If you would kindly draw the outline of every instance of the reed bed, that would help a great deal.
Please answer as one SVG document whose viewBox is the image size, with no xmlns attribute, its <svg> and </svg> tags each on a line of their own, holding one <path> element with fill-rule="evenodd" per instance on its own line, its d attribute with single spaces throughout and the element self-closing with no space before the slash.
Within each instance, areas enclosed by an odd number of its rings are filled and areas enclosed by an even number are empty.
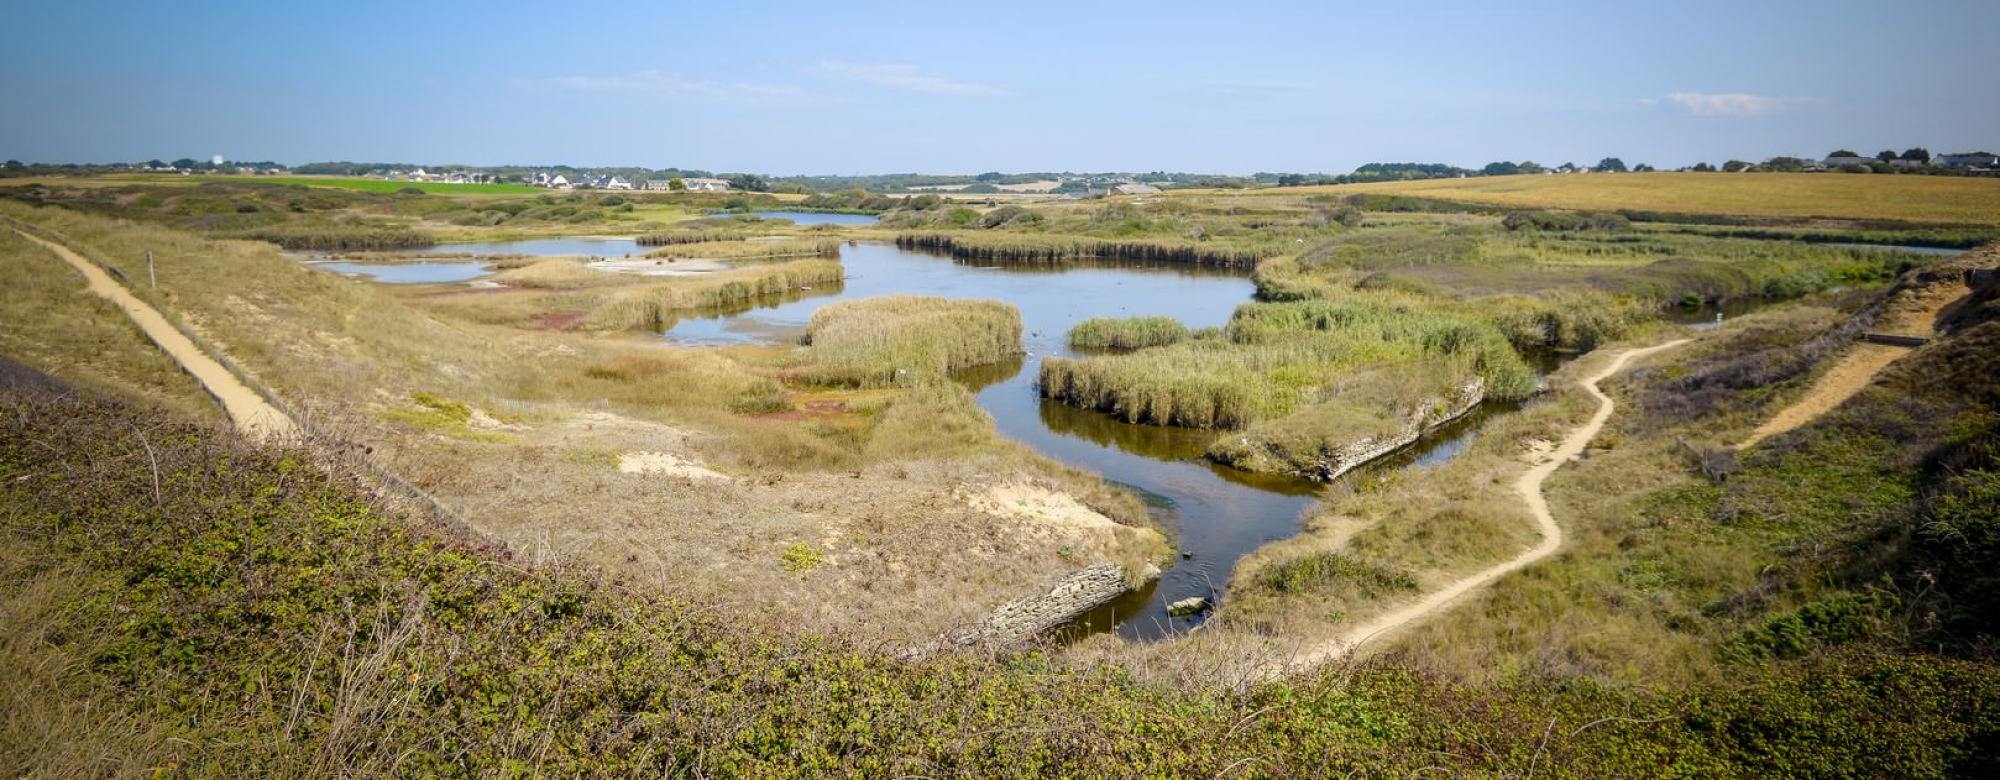
<svg viewBox="0 0 2000 780">
<path fill-rule="evenodd" d="M 994 363 L 1022 353 L 1020 312 L 1009 304 L 985 300 L 957 300 L 916 296 L 892 296 L 832 303 L 816 312 L 810 321 L 807 338 L 809 362 L 797 377 L 818 384 L 875 387 L 908 384 L 946 376 L 952 371 Z"/>
<path fill-rule="evenodd" d="M 744 240 L 745 236 L 740 230 L 685 230 L 673 232 L 643 235 L 636 238 L 636 243 L 643 246 L 667 246 Z"/>
<path fill-rule="evenodd" d="M 958 260 L 998 263 L 1063 263 L 1081 259 L 1094 258 L 1246 269 L 1253 268 L 1261 259 L 1277 254 L 1272 248 L 1197 244 L 1192 242 L 1153 240 L 1118 240 L 1062 235 L 1036 235 L 1012 233 L 998 236 L 950 233 L 904 233 L 897 236 L 897 244 L 900 248 L 946 254 Z"/>
<path fill-rule="evenodd" d="M 1069 345 L 1076 347 L 1130 350 L 1174 344 L 1189 338 L 1189 331 L 1185 325 L 1170 317 L 1149 317 L 1121 318 L 1098 317 L 1087 320 L 1072 328 L 1067 337 Z"/>
<path fill-rule="evenodd" d="M 810 286 L 839 282 L 846 276 L 843 266 L 835 260 L 802 260 L 686 278 L 630 288 L 609 298 L 590 311 L 583 320 L 585 327 L 593 329 L 624 329 L 636 327 L 659 327 L 671 321 L 673 311 L 729 305 L 760 296 L 778 294 Z"/>
<path fill-rule="evenodd" d="M 744 241 L 684 243 L 670 245 L 647 252 L 643 257 L 655 259 L 707 259 L 730 260 L 793 257 L 810 257 L 839 258 L 841 243 L 838 239 L 793 239 L 777 241 Z"/>
<path fill-rule="evenodd" d="M 1495 324 L 1480 318 L 1353 302 L 1250 303 L 1240 308 L 1220 338 L 1195 340 L 1128 354 L 1080 359 L 1045 359 L 1039 376 L 1042 395 L 1074 405 L 1104 411 L 1129 422 L 1200 428 L 1240 428 L 1340 398 L 1357 371 L 1374 367 L 1423 367 L 1441 381 L 1411 384 L 1405 391 L 1407 403 L 1450 391 L 1451 386 L 1475 375 L 1485 379 L 1488 397 L 1519 398 L 1533 390 L 1534 373 Z"/>
<path fill-rule="evenodd" d="M 282 224 L 231 232 L 228 237 L 271 242 L 286 250 L 301 251 L 376 250 L 423 248 L 435 245 L 435 240 L 428 235 L 404 228 L 373 225 L 316 225 Z"/>
</svg>

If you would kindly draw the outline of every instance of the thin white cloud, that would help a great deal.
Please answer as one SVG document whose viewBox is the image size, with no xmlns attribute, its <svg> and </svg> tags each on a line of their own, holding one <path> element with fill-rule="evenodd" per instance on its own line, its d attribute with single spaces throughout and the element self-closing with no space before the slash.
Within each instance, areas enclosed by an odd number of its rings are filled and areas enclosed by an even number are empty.
<svg viewBox="0 0 2000 780">
<path fill-rule="evenodd" d="M 1763 96 L 1744 93 L 1716 93 L 1678 92 L 1666 96 L 1669 101 L 1696 115 L 1745 117 L 1771 114 L 1818 102 L 1815 98 L 1804 98 Z"/>
<path fill-rule="evenodd" d="M 942 75 L 927 72 L 912 64 L 867 64 L 825 59 L 813 68 L 813 72 L 827 78 L 854 82 L 885 89 L 960 97 L 1004 97 L 1012 94 L 1004 89 L 992 86 L 955 80 Z"/>
<path fill-rule="evenodd" d="M 514 79 L 509 84 L 522 89 L 591 94 L 748 99 L 767 98 L 790 98 L 802 95 L 803 91 L 794 85 L 723 82 L 689 78 L 677 73 L 666 73 L 655 70 L 643 70 L 626 74 L 610 76 L 575 76 L 533 79 Z"/>
</svg>

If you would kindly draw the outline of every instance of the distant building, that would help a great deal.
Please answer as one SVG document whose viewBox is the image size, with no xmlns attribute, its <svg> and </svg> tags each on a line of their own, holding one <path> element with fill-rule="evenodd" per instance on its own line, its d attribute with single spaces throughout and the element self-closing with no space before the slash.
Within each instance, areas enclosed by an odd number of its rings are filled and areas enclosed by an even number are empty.
<svg viewBox="0 0 2000 780">
<path fill-rule="evenodd" d="M 725 192 L 731 189 L 729 184 L 726 180 L 711 178 L 688 178 L 682 179 L 688 191 L 715 192 Z"/>
<path fill-rule="evenodd" d="M 1933 164 L 1941 167 L 1962 168 L 1992 168 L 2000 165 L 2000 156 L 1987 152 L 1966 153 L 1941 155 L 1934 159 Z"/>
<path fill-rule="evenodd" d="M 1110 188 L 1109 193 L 1115 195 L 1154 195 L 1162 193 L 1160 189 L 1150 185 L 1138 183 L 1118 184 Z"/>
<path fill-rule="evenodd" d="M 672 191 L 671 179 L 653 179 L 643 182 L 640 188 L 647 191 Z"/>
<path fill-rule="evenodd" d="M 1881 161 L 1875 158 L 1854 156 L 1835 156 L 1826 158 L 1820 163 L 1827 168 L 1836 169 L 1846 165 L 1855 165 L 1870 166 Z"/>
</svg>

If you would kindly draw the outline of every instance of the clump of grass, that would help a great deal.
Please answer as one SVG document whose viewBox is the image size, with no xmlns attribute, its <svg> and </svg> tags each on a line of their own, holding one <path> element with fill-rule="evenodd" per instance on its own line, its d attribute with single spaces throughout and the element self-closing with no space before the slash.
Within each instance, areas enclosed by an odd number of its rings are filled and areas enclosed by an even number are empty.
<svg viewBox="0 0 2000 780">
<path fill-rule="evenodd" d="M 811 286 L 835 283 L 844 279 L 844 268 L 835 260 L 798 260 L 773 265 L 741 269 L 624 289 L 600 303 L 583 318 L 586 327 L 597 329 L 623 329 L 635 327 L 658 327 L 670 321 L 674 311 L 727 305 Z"/>
<path fill-rule="evenodd" d="M 435 434 L 471 441 L 498 442 L 515 442 L 515 438 L 501 434 L 474 430 L 469 426 L 473 416 L 472 408 L 463 402 L 420 390 L 410 393 L 415 407 L 401 407 L 384 410 L 377 416 L 386 421 L 401 423 Z"/>
<path fill-rule="evenodd" d="M 1021 353 L 1021 322 L 1018 310 L 1010 305 L 986 300 L 955 300 L 915 296 L 892 296 L 837 302 L 815 311 L 808 328 L 808 364 L 797 373 L 806 381 L 827 384 L 874 387 L 913 382 L 927 377 L 940 378 L 956 370 L 994 363 Z"/>
<path fill-rule="evenodd" d="M 837 239 L 801 239 L 777 241 L 740 241 L 673 244 L 647 252 L 644 256 L 651 259 L 712 259 L 727 260 L 813 256 L 832 258 L 839 258 L 841 242 Z"/>
<path fill-rule="evenodd" d="M 1069 345 L 1077 347 L 1131 350 L 1177 343 L 1187 338 L 1190 330 L 1172 317 L 1148 317 L 1120 318 L 1099 317 L 1088 319 L 1071 329 L 1067 337 Z"/>
<path fill-rule="evenodd" d="M 1414 591 L 1419 587 L 1416 578 L 1408 572 L 1382 564 L 1369 562 L 1337 552 L 1319 552 L 1271 564 L 1258 571 L 1254 581 L 1256 587 L 1281 593 L 1297 593 L 1333 587 L 1354 588 L 1371 598 L 1389 593 Z"/>
<path fill-rule="evenodd" d="M 1272 249 L 1158 240 L 1112 240 L 1078 236 L 1011 233 L 1000 235 L 969 233 L 905 233 L 897 236 L 897 245 L 902 248 L 943 253 L 960 260 L 983 262 L 1034 263 L 1059 263 L 1094 258 L 1249 269 L 1259 261 L 1276 253 Z"/>
<path fill-rule="evenodd" d="M 696 244 L 708 242 L 741 241 L 744 237 L 744 233 L 736 230 L 712 230 L 688 230 L 666 233 L 658 233 L 639 236 L 635 242 L 642 246 L 666 246 Z"/>
<path fill-rule="evenodd" d="M 272 242 L 287 250 L 302 251 L 409 249 L 434 246 L 436 242 L 432 237 L 406 228 L 378 225 L 331 223 L 292 223 L 232 232 L 231 237 Z"/>
</svg>

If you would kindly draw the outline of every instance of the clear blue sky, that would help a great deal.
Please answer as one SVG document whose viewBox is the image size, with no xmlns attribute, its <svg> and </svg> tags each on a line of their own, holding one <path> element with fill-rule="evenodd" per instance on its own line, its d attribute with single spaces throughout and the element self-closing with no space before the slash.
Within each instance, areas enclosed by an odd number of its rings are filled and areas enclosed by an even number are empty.
<svg viewBox="0 0 2000 780">
<path fill-rule="evenodd" d="M 1368 161 L 1594 163 L 1605 155 L 1664 167 L 1791 154 L 1816 157 L 1843 146 L 1865 154 L 1922 144 L 1935 152 L 2000 148 L 2000 55 L 1991 0 L 1643 2 L 923 2 L 515 2 L 163 3 L 27 0 L 6 11 L 9 44 L 0 50 L 0 157 L 42 162 L 97 162 L 222 155 L 238 160 L 671 166 L 778 174 L 1022 171 L 1343 172 Z"/>
</svg>

